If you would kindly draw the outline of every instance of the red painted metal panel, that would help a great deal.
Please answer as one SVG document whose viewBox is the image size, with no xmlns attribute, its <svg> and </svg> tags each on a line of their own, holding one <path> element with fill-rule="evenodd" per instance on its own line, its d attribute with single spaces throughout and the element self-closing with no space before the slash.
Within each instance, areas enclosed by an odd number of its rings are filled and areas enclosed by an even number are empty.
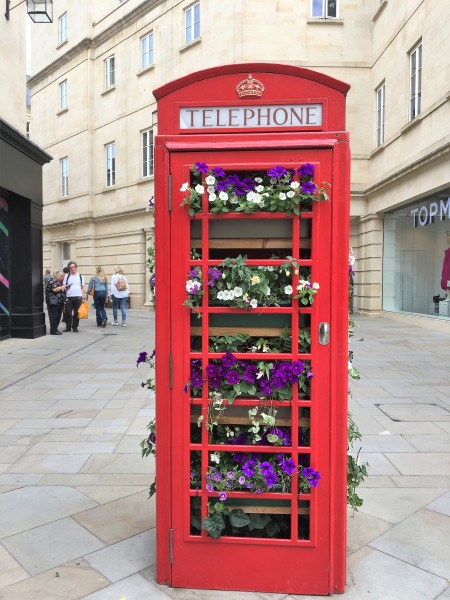
<svg viewBox="0 0 450 600">
<path fill-rule="evenodd" d="M 168 134 L 156 137 L 156 283 L 159 295 L 156 303 L 157 381 L 157 581 L 178 587 L 247 590 L 297 594 L 326 594 L 345 590 L 347 375 L 349 150 L 346 132 L 262 132 L 190 133 L 179 135 L 174 115 L 181 102 L 231 102 L 230 87 L 238 74 L 252 71 L 269 83 L 272 94 L 277 80 L 279 96 L 293 97 L 307 80 L 309 97 L 327 97 L 327 123 L 343 129 L 345 84 L 334 84 L 327 77 L 286 66 L 240 65 L 208 70 L 200 77 L 189 76 L 157 90 L 160 133 Z M 192 395 L 184 388 L 190 379 L 190 360 L 200 359 L 204 375 L 207 364 L 222 355 L 209 350 L 209 326 L 223 317 L 237 319 L 253 312 L 261 320 L 272 315 L 290 318 L 293 343 L 283 360 L 307 359 L 313 372 L 309 396 L 297 395 L 295 389 L 291 400 L 272 403 L 286 414 L 293 442 L 282 450 L 298 464 L 310 464 L 321 473 L 320 485 L 308 493 L 297 494 L 297 473 L 293 473 L 290 491 L 261 493 L 232 491 L 227 502 L 248 505 L 260 503 L 258 510 L 281 510 L 289 524 L 289 534 L 275 538 L 224 535 L 216 540 L 191 525 L 191 517 L 200 507 L 202 517 L 208 516 L 207 502 L 217 500 L 217 494 L 207 490 L 205 477 L 211 452 L 235 452 L 236 446 L 210 441 L 204 425 L 198 438 L 192 439 L 192 420 L 208 411 L 208 384 L 203 384 L 200 395 Z M 312 307 L 304 307 L 295 300 L 287 307 L 262 307 L 250 311 L 208 304 L 208 288 L 204 277 L 202 303 L 195 316 L 185 305 L 187 272 L 196 266 L 205 274 L 208 268 L 219 265 L 223 259 L 209 248 L 216 227 L 232 238 L 234 232 L 260 227 L 262 222 L 273 227 L 285 224 L 293 237 L 290 252 L 321 286 Z M 276 165 L 295 168 L 307 162 L 315 164 L 315 183 L 326 181 L 331 184 L 330 202 L 315 203 L 311 211 L 288 217 L 283 213 L 209 214 L 207 193 L 203 199 L 203 211 L 190 218 L 182 200 L 187 195 L 179 190 L 190 177 L 190 167 L 198 160 L 231 173 L 266 170 Z M 311 335 L 310 351 L 301 353 L 296 338 L 300 320 L 308 319 Z M 285 260 L 255 253 L 248 260 L 248 265 L 277 267 Z M 299 443 L 299 415 L 309 415 L 311 435 L 309 443 Z M 322 322 L 330 323 L 331 335 L 330 344 L 319 344 L 319 327 Z M 245 410 L 257 404 L 257 398 L 237 397 L 232 407 Z M 301 256 L 303 224 L 310 229 L 310 254 Z M 194 485 L 190 482 L 194 461 L 200 461 L 201 481 Z M 199 236 L 201 258 L 191 258 L 191 243 Z M 258 447 L 266 458 L 280 451 L 278 447 Z M 258 353 L 250 358 L 276 360 L 280 355 Z M 191 348 L 191 334 L 197 328 L 200 347 Z M 247 360 L 248 354 L 236 352 L 237 360 Z M 251 451 L 255 447 L 239 446 L 240 452 Z M 292 274 L 293 288 L 298 284 L 298 275 Z"/>
</svg>

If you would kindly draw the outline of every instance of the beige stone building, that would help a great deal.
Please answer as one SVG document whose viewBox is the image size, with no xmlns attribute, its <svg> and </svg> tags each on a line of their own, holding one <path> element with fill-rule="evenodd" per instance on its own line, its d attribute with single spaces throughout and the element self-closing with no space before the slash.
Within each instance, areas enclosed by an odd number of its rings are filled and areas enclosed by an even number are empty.
<svg viewBox="0 0 450 600">
<path fill-rule="evenodd" d="M 90 0 L 80 3 L 58 0 L 52 25 L 32 30 L 32 138 L 55 158 L 44 170 L 44 267 L 58 266 L 70 258 L 78 261 L 82 273 L 88 274 L 99 263 L 110 273 L 116 263 L 124 264 L 132 286 L 131 307 L 138 308 L 149 304 L 148 275 L 145 270 L 147 238 L 153 231 L 152 211 L 145 211 L 153 192 L 152 146 L 157 118 L 152 89 L 190 72 L 227 63 L 264 62 L 286 63 L 313 69 L 352 84 L 347 101 L 347 126 L 351 136 L 352 165 L 351 182 L 351 242 L 356 260 L 355 310 L 371 313 L 416 314 L 447 318 L 448 303 L 434 303 L 433 296 L 447 294 L 441 287 L 444 254 L 450 244 L 449 87 L 450 40 L 445 28 L 450 16 L 449 0 L 235 0 L 231 2 L 179 0 Z"/>
</svg>

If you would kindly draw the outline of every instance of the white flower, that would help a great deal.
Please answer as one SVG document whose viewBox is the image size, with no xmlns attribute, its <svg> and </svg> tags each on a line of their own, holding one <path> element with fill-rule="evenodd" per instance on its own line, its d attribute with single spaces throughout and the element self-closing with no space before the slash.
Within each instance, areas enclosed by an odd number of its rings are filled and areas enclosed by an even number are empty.
<svg viewBox="0 0 450 600">
<path fill-rule="evenodd" d="M 225 191 L 221 191 L 219 194 L 219 198 L 224 202 L 226 202 L 228 199 L 228 195 Z"/>
<path fill-rule="evenodd" d="M 264 186 L 260 185 L 258 185 L 257 187 L 256 185 L 255 191 L 259 193 L 263 192 L 264 190 Z"/>
<path fill-rule="evenodd" d="M 253 285 L 261 283 L 259 282 L 261 281 L 259 276 L 257 275 L 253 275 L 251 278 L 251 284 Z"/>
<path fill-rule="evenodd" d="M 216 194 L 214 193 L 210 193 L 209 198 L 209 202 L 214 202 L 217 198 Z"/>
<path fill-rule="evenodd" d="M 267 296 L 270 296 L 271 292 L 270 288 L 268 286 L 266 293 Z"/>
<path fill-rule="evenodd" d="M 242 288 L 237 286 L 236 286 L 233 291 L 235 297 L 239 297 L 242 296 L 243 292 Z"/>
<path fill-rule="evenodd" d="M 353 255 L 349 255 L 349 264 L 353 266 L 355 262 L 355 257 Z"/>
<path fill-rule="evenodd" d="M 284 292 L 285 294 L 290 295 L 293 293 L 293 289 L 291 285 L 287 285 L 286 287 L 285 285 Z"/>
<path fill-rule="evenodd" d="M 203 185 L 198 184 L 195 188 L 195 190 L 198 194 L 202 195 L 204 193 L 205 189 Z"/>
<path fill-rule="evenodd" d="M 258 303 L 256 299 L 252 299 L 250 302 L 250 306 L 255 309 L 258 305 Z"/>
<path fill-rule="evenodd" d="M 208 194 L 215 193 L 215 191 L 216 191 L 214 186 L 208 186 L 207 189 Z"/>
<path fill-rule="evenodd" d="M 293 190 L 289 190 L 291 191 L 288 191 L 286 195 L 287 195 L 287 197 L 291 198 L 295 196 L 295 192 Z"/>
<path fill-rule="evenodd" d="M 267 345 L 263 345 L 262 351 L 264 352 L 262 353 L 268 353 L 270 349 Z"/>
<path fill-rule="evenodd" d="M 223 293 L 223 300 L 232 300 L 234 296 L 230 290 L 224 290 Z"/>
<path fill-rule="evenodd" d="M 181 192 L 183 192 L 187 191 L 189 187 L 189 183 L 188 182 L 184 182 L 186 183 L 183 183 L 180 189 Z"/>
<path fill-rule="evenodd" d="M 291 188 L 295 190 L 295 189 L 299 188 L 300 184 L 300 183 L 296 181 L 292 181 L 290 185 Z"/>
<path fill-rule="evenodd" d="M 279 197 L 279 199 L 283 201 L 286 200 L 287 197 L 285 193 L 284 192 L 280 192 Z"/>
<path fill-rule="evenodd" d="M 270 180 L 270 184 L 274 185 L 275 184 L 279 181 L 278 180 L 277 178 L 271 178 Z"/>
<path fill-rule="evenodd" d="M 220 463 L 220 455 L 217 453 L 212 453 L 210 456 L 210 461 L 215 463 L 218 464 Z"/>
<path fill-rule="evenodd" d="M 263 371 L 259 371 L 256 376 L 257 379 L 261 379 L 259 378 L 263 377 L 264 373 Z"/>
<path fill-rule="evenodd" d="M 219 291 L 217 295 L 217 299 L 219 300 L 223 300 L 224 299 L 223 296 L 223 291 Z"/>
<path fill-rule="evenodd" d="M 262 198 L 261 194 L 257 193 L 254 193 L 253 200 L 254 203 L 260 204 L 262 202 Z"/>
<path fill-rule="evenodd" d="M 272 266 L 268 266 L 267 269 L 267 271 L 272 272 L 274 271 L 274 267 Z"/>
<path fill-rule="evenodd" d="M 296 289 L 300 291 L 306 289 L 306 287 L 309 287 L 309 282 L 306 280 L 301 280 L 303 279 L 299 280 L 299 283 Z"/>
<path fill-rule="evenodd" d="M 194 280 L 188 280 L 186 283 L 186 289 L 189 294 L 191 290 L 194 286 L 200 287 L 199 286 L 199 282 Z"/>
<path fill-rule="evenodd" d="M 285 273 L 288 278 L 290 275 L 290 271 L 289 270 L 285 270 Z"/>
<path fill-rule="evenodd" d="M 352 362 L 350 361 L 348 361 L 348 370 L 350 371 L 353 367 Z"/>
<path fill-rule="evenodd" d="M 316 290 L 320 289 L 320 287 L 319 283 L 315 282 L 312 284 L 312 288 Z"/>
<path fill-rule="evenodd" d="M 263 179 L 259 177 L 255 177 L 254 180 L 257 183 L 262 183 Z"/>
<path fill-rule="evenodd" d="M 216 180 L 214 176 L 212 175 L 208 175 L 205 179 L 205 183 L 209 186 L 214 185 L 214 184 Z"/>
<path fill-rule="evenodd" d="M 246 200 L 249 202 L 253 202 L 255 194 L 255 192 L 251 191 L 249 191 L 246 196 Z"/>
</svg>

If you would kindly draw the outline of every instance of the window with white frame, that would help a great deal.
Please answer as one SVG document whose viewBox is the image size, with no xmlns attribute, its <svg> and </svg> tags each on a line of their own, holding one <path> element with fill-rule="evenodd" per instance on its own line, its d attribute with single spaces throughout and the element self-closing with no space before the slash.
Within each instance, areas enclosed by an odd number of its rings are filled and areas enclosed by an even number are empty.
<svg viewBox="0 0 450 600">
<path fill-rule="evenodd" d="M 153 148 L 153 133 L 152 129 L 148 129 L 142 132 L 142 178 L 148 177 L 153 175 L 154 171 Z"/>
<path fill-rule="evenodd" d="M 141 38 L 141 69 L 147 68 L 154 63 L 153 54 L 153 33 L 151 32 Z"/>
<path fill-rule="evenodd" d="M 115 85 L 115 56 L 113 55 L 104 60 L 104 73 L 105 89 L 111 87 Z"/>
<path fill-rule="evenodd" d="M 412 120 L 420 114 L 421 110 L 421 83 L 422 61 L 422 44 L 421 42 L 409 53 L 410 75 L 410 120 Z"/>
<path fill-rule="evenodd" d="M 69 195 L 68 186 L 69 182 L 68 181 L 68 158 L 66 157 L 60 160 L 60 191 L 61 197 L 65 197 Z"/>
<path fill-rule="evenodd" d="M 312 18 L 338 18 L 338 0 L 311 0 L 312 4 Z"/>
<path fill-rule="evenodd" d="M 68 104 L 68 84 L 66 79 L 59 84 L 59 106 L 60 110 L 67 108 Z"/>
<path fill-rule="evenodd" d="M 200 2 L 197 2 L 185 9 L 185 44 L 189 44 L 200 37 Z"/>
<path fill-rule="evenodd" d="M 67 264 L 71 259 L 71 245 L 69 241 L 63 241 L 65 242 L 60 242 L 60 250 L 61 254 L 62 264 L 63 267 L 67 265 Z"/>
<path fill-rule="evenodd" d="M 66 41 L 67 41 L 68 37 L 67 22 L 67 13 L 66 13 L 59 17 L 58 24 L 58 43 L 61 44 Z"/>
<path fill-rule="evenodd" d="M 385 113 L 385 85 L 383 82 L 376 90 L 376 145 L 377 147 L 381 146 L 384 142 Z"/>
<path fill-rule="evenodd" d="M 115 186 L 115 142 L 106 145 L 106 187 Z"/>
</svg>

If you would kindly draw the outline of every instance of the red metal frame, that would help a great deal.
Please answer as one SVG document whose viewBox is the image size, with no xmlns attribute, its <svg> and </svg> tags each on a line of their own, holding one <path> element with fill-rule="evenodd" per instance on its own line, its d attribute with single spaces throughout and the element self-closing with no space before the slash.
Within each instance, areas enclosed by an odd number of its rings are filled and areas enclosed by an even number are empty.
<svg viewBox="0 0 450 600">
<path fill-rule="evenodd" d="M 155 142 L 156 180 L 156 284 L 159 293 L 156 305 L 157 453 L 157 580 L 174 586 L 216 589 L 235 589 L 285 593 L 324 594 L 344 591 L 345 581 L 347 381 L 348 293 L 349 148 L 343 120 L 346 85 L 319 74 L 289 66 L 251 64 L 222 67 L 184 78 L 157 90 L 160 135 Z M 193 265 L 201 265 L 203 272 L 222 261 L 208 258 L 208 225 L 214 221 L 233 222 L 237 219 L 250 222 L 254 219 L 288 219 L 292 224 L 293 256 L 298 256 L 300 219 L 308 219 L 312 224 L 312 258 L 299 260 L 301 265 L 312 267 L 312 279 L 320 282 L 321 288 L 312 307 L 304 308 L 295 300 L 290 308 L 258 308 L 258 314 L 283 313 L 292 315 L 291 330 L 296 332 L 300 313 L 311 314 L 311 356 L 299 355 L 295 347 L 287 359 L 308 358 L 316 375 L 312 380 L 310 400 L 292 398 L 291 405 L 293 444 L 286 452 L 294 455 L 307 453 L 322 476 L 319 487 L 299 496 L 295 491 L 298 480 L 294 474 L 291 493 L 265 493 L 264 500 L 285 499 L 291 503 L 291 539 L 231 538 L 211 539 L 204 532 L 193 536 L 189 527 L 190 498 L 199 497 L 205 517 L 208 495 L 204 481 L 201 490 L 190 489 L 189 480 L 189 457 L 192 450 L 202 451 L 202 473 L 206 471 L 209 451 L 232 451 L 234 447 L 209 445 L 205 430 L 199 444 L 190 443 L 190 406 L 207 407 L 207 388 L 203 387 L 202 398 L 192 399 L 182 390 L 189 378 L 190 358 L 201 358 L 204 366 L 219 355 L 208 352 L 208 323 L 210 315 L 225 313 L 237 314 L 245 310 L 208 306 L 206 293 L 201 307 L 202 353 L 190 350 L 190 312 L 184 305 L 186 273 Z M 315 204 L 311 212 L 294 218 L 277 213 L 210 215 L 204 199 L 204 211 L 191 219 L 181 201 L 185 194 L 179 192 L 182 183 L 188 180 L 190 166 L 198 160 L 228 169 L 267 169 L 278 164 L 287 166 L 310 162 L 317 164 L 315 182 L 329 181 L 332 185 L 330 202 Z M 300 86 L 304 95 L 328 99 L 327 123 L 337 125 L 335 132 L 240 132 L 179 134 L 178 121 L 174 120 L 174 104 L 237 101 L 230 94 L 230 83 L 246 76 L 249 71 L 260 79 L 277 81 L 277 102 L 282 89 L 287 89 L 290 98 Z M 311 408 L 311 446 L 299 448 L 297 437 L 298 406 Z M 310 500 L 310 539 L 297 539 L 297 499 Z M 190 220 L 200 220 L 204 250 L 200 261 L 190 260 Z M 325 321 L 331 324 L 331 340 L 327 346 L 319 345 L 317 337 L 319 323 Z M 254 259 L 247 264 L 276 265 L 283 261 Z M 234 491 L 229 497 L 254 498 L 254 494 Z M 233 406 L 253 405 L 255 401 L 237 398 Z M 278 355 L 252 355 L 251 358 L 274 358 Z M 265 452 L 279 452 L 278 448 L 266 447 Z M 237 354 L 242 360 L 250 356 Z"/>
</svg>

